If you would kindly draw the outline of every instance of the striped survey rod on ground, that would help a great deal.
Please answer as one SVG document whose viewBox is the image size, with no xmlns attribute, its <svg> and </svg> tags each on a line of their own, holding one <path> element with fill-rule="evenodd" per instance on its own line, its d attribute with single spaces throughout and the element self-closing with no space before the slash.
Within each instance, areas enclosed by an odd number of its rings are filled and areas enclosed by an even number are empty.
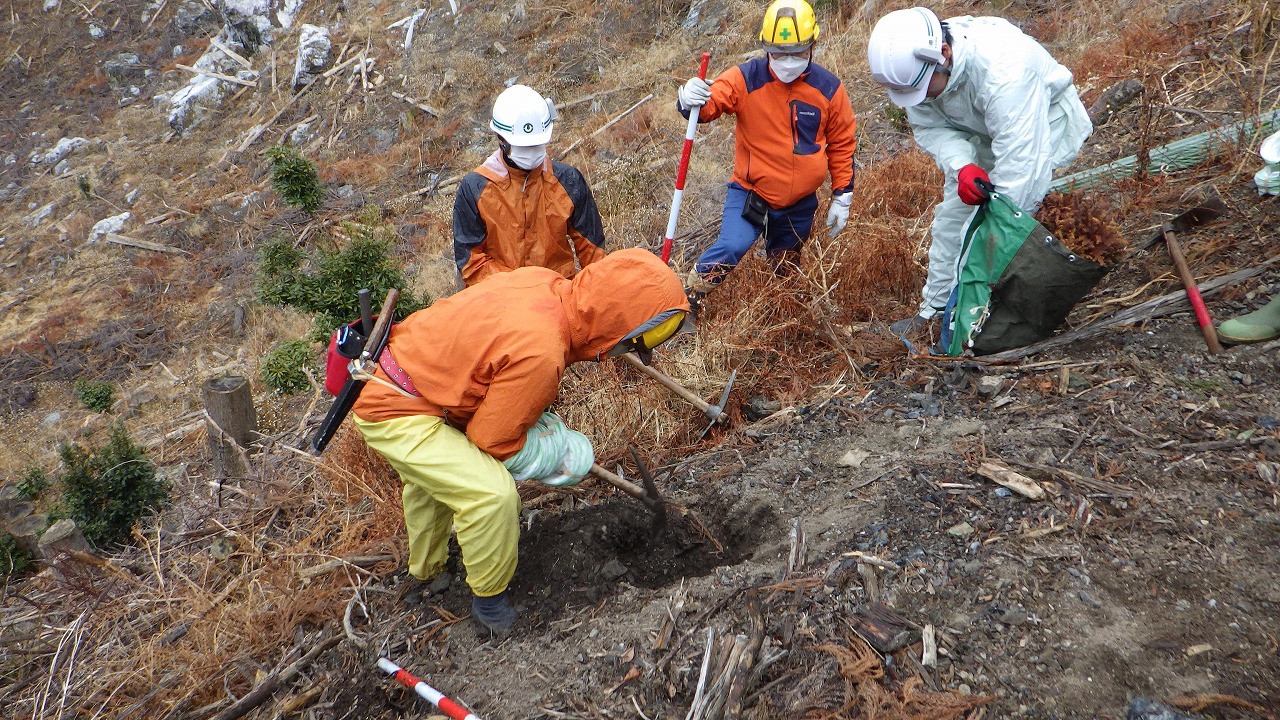
<svg viewBox="0 0 1280 720">
<path fill-rule="evenodd" d="M 379 658 L 378 667 L 393 676 L 396 681 L 413 690 L 419 695 L 429 701 L 447 715 L 455 720 L 481 720 L 478 716 L 459 704 L 445 696 L 437 690 L 405 670 L 387 658 Z"/>
<path fill-rule="evenodd" d="M 661 257 L 664 263 L 669 263 L 686 177 L 701 106 L 691 109 L 678 170 L 666 232 L 663 242 Z M 710 57 L 710 53 L 703 52 L 698 77 L 705 80 Z"/>
</svg>

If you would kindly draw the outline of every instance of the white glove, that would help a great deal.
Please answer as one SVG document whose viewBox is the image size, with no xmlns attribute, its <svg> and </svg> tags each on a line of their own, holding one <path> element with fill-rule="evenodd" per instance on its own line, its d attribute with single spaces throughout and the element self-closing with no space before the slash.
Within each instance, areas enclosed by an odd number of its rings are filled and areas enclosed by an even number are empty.
<svg viewBox="0 0 1280 720">
<path fill-rule="evenodd" d="M 589 439 L 583 433 L 566 429 L 564 454 L 561 458 L 556 474 L 538 481 L 553 487 L 564 487 L 578 484 L 590 470 L 594 460 L 594 451 Z"/>
<path fill-rule="evenodd" d="M 569 429 L 557 415 L 545 411 L 533 427 L 527 430 L 525 446 L 515 455 L 503 462 L 516 481 L 537 480 L 545 484 L 560 487 L 578 484 L 586 475 L 594 461 L 594 452 L 589 439 L 581 433 Z"/>
<path fill-rule="evenodd" d="M 528 429 L 524 446 L 514 455 L 503 462 L 515 480 L 519 481 L 549 476 L 556 473 L 561 458 L 564 454 L 564 443 L 563 434 L 567 429 L 560 418 L 552 413 L 544 412 L 533 426 Z"/>
<path fill-rule="evenodd" d="M 826 224 L 830 231 L 830 237 L 834 239 L 845 227 L 848 220 L 852 198 L 852 192 L 846 192 L 841 194 L 833 196 L 831 202 Z"/>
<path fill-rule="evenodd" d="M 695 77 L 688 80 L 681 88 L 678 94 L 678 101 L 683 108 L 690 109 L 704 105 L 711 97 L 710 85 L 703 79 Z"/>
</svg>

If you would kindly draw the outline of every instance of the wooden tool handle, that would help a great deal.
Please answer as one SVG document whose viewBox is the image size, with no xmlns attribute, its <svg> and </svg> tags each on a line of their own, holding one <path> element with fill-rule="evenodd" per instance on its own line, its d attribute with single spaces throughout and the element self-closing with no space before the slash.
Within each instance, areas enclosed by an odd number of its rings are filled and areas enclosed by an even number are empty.
<svg viewBox="0 0 1280 720">
<path fill-rule="evenodd" d="M 708 416 L 712 406 L 707 402 L 682 386 L 666 374 L 656 369 L 646 365 L 633 353 L 627 353 L 620 356 L 636 369 L 654 379 Z M 728 420 L 722 409 L 717 420 Z"/>
<path fill-rule="evenodd" d="M 637 485 L 609 471 L 597 464 L 593 463 L 590 470 L 593 475 L 633 497 L 643 500 L 647 500 L 647 495 L 644 489 Z"/>
<path fill-rule="evenodd" d="M 1206 306 L 1199 291 L 1198 286 L 1190 270 L 1172 227 L 1169 223 L 1165 223 L 1162 227 L 1167 246 L 1178 274 L 1186 292 L 1211 354 L 1217 354 L 1223 352 L 1223 348 L 1219 340 Z"/>
<path fill-rule="evenodd" d="M 397 289 L 389 290 L 372 332 L 368 336 L 362 355 L 363 359 L 376 361 L 381 349 L 380 342 L 389 331 L 399 293 Z"/>
</svg>

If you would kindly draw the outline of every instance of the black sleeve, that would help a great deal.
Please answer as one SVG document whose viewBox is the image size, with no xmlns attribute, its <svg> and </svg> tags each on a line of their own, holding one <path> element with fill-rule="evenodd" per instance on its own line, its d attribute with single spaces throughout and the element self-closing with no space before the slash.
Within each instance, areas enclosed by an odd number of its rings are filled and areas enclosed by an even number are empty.
<svg viewBox="0 0 1280 720">
<path fill-rule="evenodd" d="M 605 244 L 602 222 L 594 197 L 585 179 L 577 169 L 564 163 L 554 162 L 553 169 L 557 179 L 565 189 L 573 204 L 574 208 L 569 225 L 593 244 L 603 249 Z"/>
<path fill-rule="evenodd" d="M 473 248 L 483 242 L 487 236 L 486 228 L 478 210 L 478 197 L 489 182 L 485 177 L 473 172 L 465 176 L 459 186 L 455 199 L 453 214 L 453 243 L 455 262 L 460 273 L 469 259 Z"/>
</svg>

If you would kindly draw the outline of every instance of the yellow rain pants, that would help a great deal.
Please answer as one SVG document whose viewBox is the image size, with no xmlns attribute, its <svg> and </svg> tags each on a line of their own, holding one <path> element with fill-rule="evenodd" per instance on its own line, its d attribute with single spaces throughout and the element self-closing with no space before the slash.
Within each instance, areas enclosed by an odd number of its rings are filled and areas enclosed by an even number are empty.
<svg viewBox="0 0 1280 720">
<path fill-rule="evenodd" d="M 413 415 L 380 422 L 366 422 L 355 416 L 354 421 L 369 446 L 384 456 L 399 474 L 404 484 L 402 500 L 409 545 L 408 571 L 417 579 L 430 580 L 443 570 L 447 559 L 450 528 L 456 524 L 457 537 L 467 574 L 467 582 L 476 596 L 489 597 L 505 591 L 514 573 L 518 554 L 520 500 L 512 477 L 501 462 L 479 449 L 461 432 L 446 424 L 442 418 L 428 415 Z"/>
</svg>

